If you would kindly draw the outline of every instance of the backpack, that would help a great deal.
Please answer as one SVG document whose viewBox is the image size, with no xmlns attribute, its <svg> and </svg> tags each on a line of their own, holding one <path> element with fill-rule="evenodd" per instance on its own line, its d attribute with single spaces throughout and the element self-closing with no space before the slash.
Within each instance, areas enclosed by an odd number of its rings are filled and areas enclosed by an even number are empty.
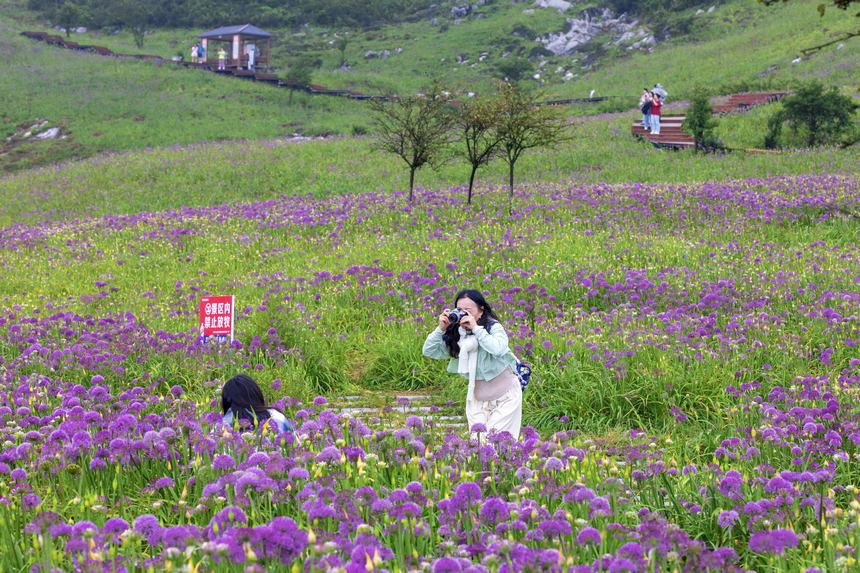
<svg viewBox="0 0 860 573">
<path fill-rule="evenodd" d="M 518 379 L 522 390 L 524 392 L 529 384 L 532 371 L 531 370 L 530 366 L 518 360 L 514 372 Z"/>
</svg>

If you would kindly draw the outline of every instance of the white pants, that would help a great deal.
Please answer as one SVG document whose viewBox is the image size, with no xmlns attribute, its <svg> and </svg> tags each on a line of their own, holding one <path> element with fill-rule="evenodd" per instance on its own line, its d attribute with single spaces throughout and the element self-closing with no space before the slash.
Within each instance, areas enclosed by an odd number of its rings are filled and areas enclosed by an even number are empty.
<svg viewBox="0 0 860 573">
<path fill-rule="evenodd" d="M 518 439 L 521 427 L 522 413 L 522 391 L 518 382 L 513 384 L 511 389 L 497 399 L 489 401 L 480 401 L 467 397 L 466 406 L 466 415 L 470 430 L 474 424 L 481 423 L 485 425 L 488 431 L 493 430 L 499 432 L 508 431 L 514 439 Z"/>
</svg>

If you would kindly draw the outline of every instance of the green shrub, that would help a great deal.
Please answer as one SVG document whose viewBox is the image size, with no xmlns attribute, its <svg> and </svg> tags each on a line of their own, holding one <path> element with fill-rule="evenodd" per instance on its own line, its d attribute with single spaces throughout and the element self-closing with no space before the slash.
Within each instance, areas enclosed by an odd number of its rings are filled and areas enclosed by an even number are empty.
<svg viewBox="0 0 860 573">
<path fill-rule="evenodd" d="M 780 146 L 783 126 L 787 123 L 793 134 L 802 137 L 804 143 L 810 147 L 828 144 L 838 144 L 851 137 L 857 129 L 854 122 L 854 115 L 859 106 L 849 97 L 841 94 L 836 87 L 825 88 L 823 84 L 814 80 L 800 85 L 794 94 L 783 99 L 783 109 L 772 116 L 768 123 L 768 132 L 765 138 L 765 146 L 771 148 Z"/>
</svg>

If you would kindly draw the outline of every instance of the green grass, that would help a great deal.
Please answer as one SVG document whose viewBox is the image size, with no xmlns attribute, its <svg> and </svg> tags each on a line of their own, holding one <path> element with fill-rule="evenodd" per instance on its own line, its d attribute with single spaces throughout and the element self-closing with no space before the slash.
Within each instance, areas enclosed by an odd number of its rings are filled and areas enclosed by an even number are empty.
<svg viewBox="0 0 860 573">
<path fill-rule="evenodd" d="M 20 169 L 36 164 L 90 155 L 101 152 L 207 141 L 267 138 L 299 132 L 304 134 L 349 133 L 353 125 L 367 126 L 365 104 L 343 98 L 316 98 L 297 93 L 290 102 L 290 90 L 219 77 L 211 73 L 152 63 L 115 59 L 58 49 L 11 34 L 8 27 L 3 27 L 0 54 L 13 73 L 0 75 L 0 98 L 4 103 L 0 118 L 0 137 L 8 137 L 21 125 L 29 125 L 41 117 L 62 128 L 68 139 L 44 145 L 39 143 L 17 147 L 0 156 L 0 170 Z"/>
<path fill-rule="evenodd" d="M 299 94 L 290 99 L 289 91 L 162 64 L 107 58 L 54 48 L 16 35 L 22 29 L 46 29 L 16 0 L 4 0 L 0 26 L 0 55 L 11 72 L 0 75 L 0 97 L 5 104 L 0 115 L 0 138 L 40 118 L 63 127 L 66 138 L 56 142 L 25 144 L 0 150 L 0 173 L 101 153 L 206 141 L 267 139 L 295 132 L 310 134 L 365 132 L 371 124 L 365 103 L 345 99 Z M 633 106 L 640 86 L 661 80 L 675 99 L 684 95 L 694 83 L 705 85 L 717 92 L 756 86 L 785 87 L 797 78 L 818 77 L 844 87 L 847 93 L 855 89 L 860 42 L 848 41 L 841 50 L 834 46 L 800 64 L 789 64 L 799 46 L 815 44 L 855 23 L 842 12 L 831 9 L 822 20 L 803 1 L 766 10 L 753 0 L 738 0 L 721 6 L 695 27 L 700 39 L 677 38 L 659 46 L 653 54 L 607 54 L 595 69 L 566 84 L 553 75 L 558 65 L 570 70 L 571 59 L 551 58 L 543 72 L 548 96 L 585 96 L 593 88 L 600 95 L 627 95 L 596 107 L 580 106 L 567 109 L 573 115 Z M 546 33 L 563 25 L 564 17 L 551 9 L 526 12 L 527 6 L 505 4 L 486 7 L 487 17 L 450 25 L 445 32 L 425 21 L 362 31 L 346 31 L 351 38 L 347 53 L 352 69 L 346 72 L 337 69 L 339 55 L 331 44 L 334 31 L 314 28 L 299 31 L 276 30 L 279 40 L 275 63 L 283 65 L 289 55 L 303 53 L 319 57 L 323 63 L 313 80 L 334 87 L 350 87 L 367 92 L 412 92 L 425 86 L 435 76 L 460 91 L 494 90 L 497 66 L 504 51 L 528 53 L 534 43 L 509 34 L 516 27 L 527 27 L 536 33 Z M 143 52 L 170 57 L 191 45 L 197 30 L 157 30 L 147 38 Z M 110 34 L 95 32 L 74 36 L 75 41 L 102 44 L 120 52 L 137 53 L 129 33 Z M 746 146 L 758 139 L 759 115 L 740 121 L 737 142 L 732 134 L 723 134 L 728 144 Z M 386 60 L 364 60 L 365 50 L 404 48 Z M 754 77 L 771 63 L 780 67 L 765 80 Z M 567 171 L 596 168 L 588 161 L 564 166 Z M 470 63 L 462 66 L 452 62 L 458 54 L 469 54 Z M 484 50 L 491 54 L 486 62 L 477 63 L 477 55 Z M 606 141 L 591 141 L 587 145 L 605 147 Z M 606 154 L 598 154 L 602 171 Z"/>
<path fill-rule="evenodd" d="M 0 179 L 0 226 L 62 216 L 137 212 L 275 198 L 282 194 L 324 196 L 371 191 L 391 192 L 405 189 L 409 177 L 404 164 L 395 157 L 374 150 L 371 138 L 345 138 L 301 143 L 269 142 L 206 144 L 125 153 L 121 158 L 106 156 L 66 165 L 60 169 L 48 168 L 28 171 Z M 793 173 L 857 173 L 860 163 L 855 150 L 824 149 L 769 155 L 728 154 L 724 155 L 696 155 L 690 152 L 658 152 L 649 144 L 635 140 L 630 134 L 630 124 L 638 117 L 632 113 L 573 123 L 573 139 L 556 149 L 542 150 L 524 156 L 517 166 L 517 181 L 648 182 L 684 182 L 765 176 Z M 454 157 L 436 171 L 426 168 L 418 172 L 417 185 L 432 188 L 467 183 L 468 166 Z M 506 166 L 498 160 L 478 172 L 478 201 L 484 192 L 506 182 Z M 736 140 L 728 133 L 725 138 L 732 147 L 743 145 L 743 135 Z"/>
<path fill-rule="evenodd" d="M 604 66 L 565 85 L 558 92 L 571 95 L 581 95 L 594 88 L 598 95 L 622 95 L 630 92 L 633 86 L 639 88 L 661 82 L 675 98 L 689 96 L 694 86 L 703 86 L 715 93 L 729 93 L 746 89 L 779 89 L 789 87 L 797 80 L 815 78 L 857 94 L 860 86 L 857 81 L 860 62 L 860 42 L 856 38 L 845 42 L 841 49 L 834 45 L 815 54 L 798 64 L 790 63 L 799 55 L 800 49 L 820 44 L 843 32 L 856 29 L 856 19 L 839 10 L 828 10 L 823 18 L 819 18 L 813 2 L 795 2 L 766 9 L 757 0 L 743 0 L 719 6 L 712 15 L 699 17 L 710 20 L 697 39 L 680 38 L 659 46 L 650 54 L 637 53 Z M 778 68 L 764 77 L 757 77 L 774 64 Z"/>
</svg>

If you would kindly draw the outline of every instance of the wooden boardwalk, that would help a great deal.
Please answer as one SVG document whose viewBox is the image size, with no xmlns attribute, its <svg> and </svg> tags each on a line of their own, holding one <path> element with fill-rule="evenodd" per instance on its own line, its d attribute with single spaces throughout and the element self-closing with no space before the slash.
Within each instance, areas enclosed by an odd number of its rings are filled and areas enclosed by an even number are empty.
<svg viewBox="0 0 860 573">
<path fill-rule="evenodd" d="M 649 141 L 656 147 L 670 149 L 682 149 L 695 147 L 695 142 L 692 136 L 685 134 L 681 127 L 685 118 L 683 115 L 666 115 L 661 117 L 661 134 L 655 135 L 643 128 L 641 118 L 631 126 L 631 131 L 634 136 Z"/>
<path fill-rule="evenodd" d="M 747 92 L 732 94 L 723 102 L 718 103 L 713 106 L 713 110 L 715 114 L 720 114 L 744 112 L 755 106 L 761 105 L 778 101 L 788 95 L 788 92 L 778 91 L 772 91 L 768 92 Z"/>
<path fill-rule="evenodd" d="M 642 127 L 641 118 L 631 126 L 631 132 L 633 136 L 651 142 L 655 147 L 675 150 L 695 147 L 695 141 L 693 137 L 685 133 L 681 127 L 685 118 L 685 115 L 664 115 L 661 119 L 661 134 L 653 135 Z M 788 92 L 745 92 L 717 98 L 721 101 L 712 106 L 715 114 L 739 113 L 747 111 L 753 107 L 777 101 L 788 95 Z M 762 152 L 762 150 L 747 150 L 751 152 Z"/>
</svg>

